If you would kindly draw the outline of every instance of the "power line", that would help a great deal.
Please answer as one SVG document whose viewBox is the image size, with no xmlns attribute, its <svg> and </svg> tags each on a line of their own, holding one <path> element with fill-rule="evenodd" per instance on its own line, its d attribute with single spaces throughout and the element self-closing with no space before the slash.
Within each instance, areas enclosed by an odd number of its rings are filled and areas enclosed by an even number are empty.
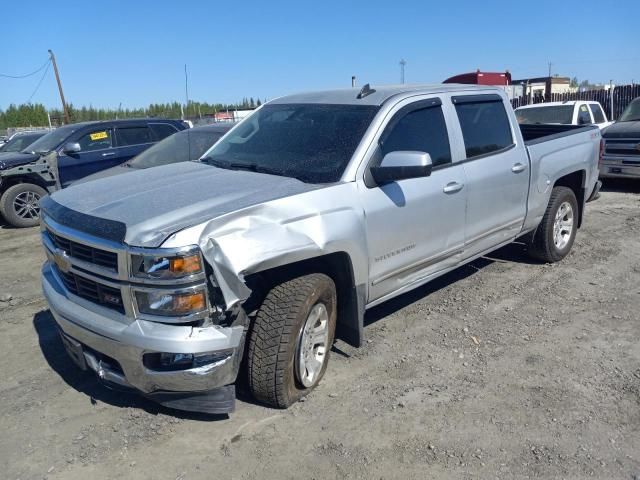
<svg viewBox="0 0 640 480">
<path fill-rule="evenodd" d="M 37 85 L 35 89 L 29 98 L 26 103 L 29 105 L 32 99 L 39 89 L 48 71 L 51 64 L 52 63 L 48 62 L 46 68 Z"/>
<path fill-rule="evenodd" d="M 44 69 L 50 63 L 50 59 L 47 59 L 47 60 L 41 67 L 34 71 L 30 73 L 22 75 L 16 75 L 0 74 L 0 77 L 16 79 L 20 79 L 35 75 Z"/>
</svg>

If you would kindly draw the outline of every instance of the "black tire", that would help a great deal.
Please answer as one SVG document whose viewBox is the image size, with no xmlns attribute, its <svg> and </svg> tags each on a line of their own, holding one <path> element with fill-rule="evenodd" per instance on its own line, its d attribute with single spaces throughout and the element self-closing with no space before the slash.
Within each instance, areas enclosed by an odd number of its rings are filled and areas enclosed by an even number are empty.
<svg viewBox="0 0 640 480">
<path fill-rule="evenodd" d="M 537 228 L 529 245 L 529 254 L 534 258 L 549 263 L 557 262 L 563 259 L 570 251 L 574 242 L 577 230 L 578 216 L 579 211 L 576 197 L 574 193 L 570 188 L 561 186 L 553 188 L 547 208 L 541 222 Z M 570 205 L 573 216 L 573 222 L 569 238 L 565 245 L 560 248 L 554 240 L 554 229 L 556 216 L 561 206 L 566 203 Z M 565 214 L 564 218 L 568 218 Z"/>
<path fill-rule="evenodd" d="M 20 183 L 10 187 L 4 192 L 0 198 L 0 213 L 9 225 L 20 228 L 31 227 L 39 225 L 39 206 L 33 206 L 20 208 L 22 198 L 34 198 L 37 202 L 48 193 L 45 189 L 37 185 L 26 183 Z M 31 205 L 31 201 L 27 202 Z"/>
<path fill-rule="evenodd" d="M 257 400 L 273 407 L 286 408 L 308 394 L 321 380 L 326 370 L 329 352 L 334 340 L 337 310 L 337 299 L 335 285 L 331 278 L 323 274 L 315 273 L 295 278 L 279 284 L 270 290 L 260 308 L 251 328 L 247 358 L 248 381 L 251 392 Z M 299 379 L 297 356 L 301 344 L 302 332 L 313 308 L 321 304 L 325 306 L 328 317 L 328 341 L 325 349 L 322 366 L 312 385 L 304 386 Z"/>
</svg>

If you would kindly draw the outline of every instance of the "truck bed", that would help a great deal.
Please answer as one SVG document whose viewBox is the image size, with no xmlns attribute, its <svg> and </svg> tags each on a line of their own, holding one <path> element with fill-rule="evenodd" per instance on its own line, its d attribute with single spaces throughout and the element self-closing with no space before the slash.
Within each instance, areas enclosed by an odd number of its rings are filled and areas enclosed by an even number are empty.
<svg viewBox="0 0 640 480">
<path fill-rule="evenodd" d="M 542 142 L 547 141 L 574 134 L 582 130 L 586 131 L 597 127 L 590 125 L 584 126 L 580 125 L 560 124 L 519 124 L 520 130 L 526 145 L 531 145 Z"/>
</svg>

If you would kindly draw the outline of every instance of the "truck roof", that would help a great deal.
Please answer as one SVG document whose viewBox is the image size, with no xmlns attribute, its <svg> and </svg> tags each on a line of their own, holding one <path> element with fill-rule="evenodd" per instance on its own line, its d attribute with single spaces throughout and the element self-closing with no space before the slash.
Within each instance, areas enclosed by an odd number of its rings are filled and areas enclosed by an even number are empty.
<svg viewBox="0 0 640 480">
<path fill-rule="evenodd" d="M 498 87 L 463 84 L 402 84 L 398 85 L 370 85 L 371 92 L 361 98 L 357 98 L 362 89 L 357 87 L 301 93 L 280 97 L 268 103 L 275 104 L 304 103 L 342 104 L 357 105 L 373 105 L 380 106 L 392 97 L 409 94 L 423 94 L 446 93 L 460 91 L 499 92 L 504 91 Z"/>
</svg>

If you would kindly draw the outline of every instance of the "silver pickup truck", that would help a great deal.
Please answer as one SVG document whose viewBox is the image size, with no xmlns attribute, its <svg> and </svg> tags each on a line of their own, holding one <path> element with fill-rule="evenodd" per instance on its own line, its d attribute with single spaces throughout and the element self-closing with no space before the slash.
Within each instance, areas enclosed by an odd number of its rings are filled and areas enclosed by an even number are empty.
<svg viewBox="0 0 640 480">
<path fill-rule="evenodd" d="M 267 103 L 224 136 L 199 162 L 186 162 L 94 181 L 60 191 L 42 199 L 42 239 L 48 258 L 42 269 L 43 289 L 69 355 L 81 368 L 93 370 L 107 386 L 132 389 L 170 408 L 216 413 L 234 411 L 237 374 L 242 372 L 255 399 L 283 409 L 309 393 L 322 379 L 335 336 L 360 347 L 365 310 L 421 285 L 520 237 L 528 242 L 531 255 L 545 262 L 559 261 L 569 253 L 583 218 L 586 201 L 597 194 L 600 133 L 597 127 L 533 125 L 519 127 L 505 93 L 498 88 L 450 85 L 380 87 L 327 91 L 287 96 Z"/>
</svg>

